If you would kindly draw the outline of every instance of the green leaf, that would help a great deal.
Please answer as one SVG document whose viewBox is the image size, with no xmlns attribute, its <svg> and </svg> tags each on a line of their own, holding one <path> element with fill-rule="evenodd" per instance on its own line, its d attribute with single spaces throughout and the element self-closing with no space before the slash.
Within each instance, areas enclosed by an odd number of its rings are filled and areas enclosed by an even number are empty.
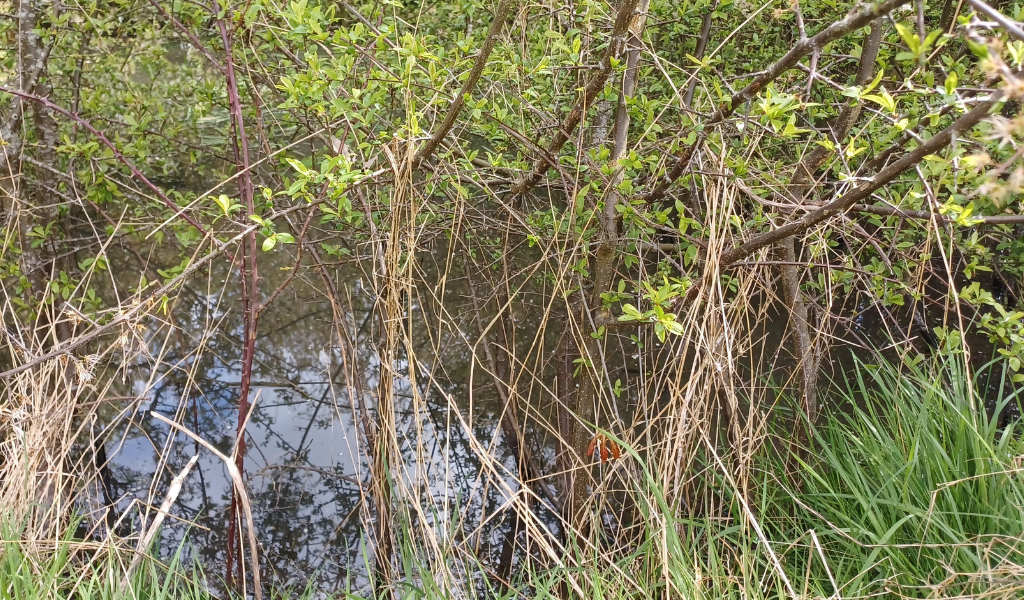
<svg viewBox="0 0 1024 600">
<path fill-rule="evenodd" d="M 226 195 L 222 194 L 214 198 L 214 200 L 221 209 L 225 216 L 229 216 L 232 203 L 230 199 Z"/>
<path fill-rule="evenodd" d="M 298 160 L 290 158 L 285 158 L 286 162 L 295 170 L 306 177 L 310 174 L 310 170 Z"/>
<path fill-rule="evenodd" d="M 913 32 L 911 28 L 904 24 L 897 22 L 895 26 L 900 37 L 915 55 L 919 55 L 921 52 L 921 41 L 917 34 Z"/>
<path fill-rule="evenodd" d="M 951 95 L 955 92 L 958 81 L 958 77 L 956 71 L 951 71 L 947 77 L 944 84 L 944 90 L 947 95 Z"/>
<path fill-rule="evenodd" d="M 277 241 L 276 236 L 270 236 L 264 240 L 262 245 L 262 249 L 265 253 L 269 251 L 275 247 Z"/>
</svg>

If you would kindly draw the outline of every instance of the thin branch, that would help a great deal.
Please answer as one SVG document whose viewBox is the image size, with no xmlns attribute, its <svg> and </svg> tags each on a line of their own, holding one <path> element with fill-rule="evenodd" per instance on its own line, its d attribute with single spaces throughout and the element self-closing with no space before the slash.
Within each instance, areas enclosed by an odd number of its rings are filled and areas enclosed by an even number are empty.
<svg viewBox="0 0 1024 600">
<path fill-rule="evenodd" d="M 415 154 L 411 168 L 417 169 L 437 148 L 453 126 L 465 102 L 465 98 L 472 92 L 481 76 L 489 56 L 497 41 L 499 34 L 510 11 L 512 0 L 501 0 L 482 46 L 471 71 L 459 92 L 453 101 L 444 120 L 428 142 Z"/>
<path fill-rule="evenodd" d="M 626 44 L 626 37 L 638 0 L 623 0 L 617 15 L 606 51 L 601 61 L 599 71 L 592 76 L 583 89 L 579 100 L 562 122 L 547 147 L 548 154 L 556 156 L 567 141 L 596 97 L 603 89 L 613 69 L 612 60 L 620 55 Z M 529 174 L 514 184 L 510 192 L 513 198 L 520 197 L 537 185 L 550 168 L 546 161 L 540 160 Z"/>
<path fill-rule="evenodd" d="M 175 211 L 175 216 L 180 216 L 201 233 L 207 236 L 207 231 L 197 222 L 166 196 L 163 191 L 154 184 L 139 171 L 103 133 L 91 125 L 89 121 L 53 103 L 49 99 L 32 94 L 0 86 L 0 92 L 8 93 L 18 97 L 38 103 L 53 111 L 63 115 L 73 120 L 91 133 L 105 146 L 112 152 L 115 158 L 129 169 L 135 177 L 156 194 L 159 199 L 170 209 Z"/>
<path fill-rule="evenodd" d="M 815 51 L 819 51 L 827 44 L 865 26 L 879 17 L 904 4 L 908 0 L 884 0 L 884 1 L 851 14 L 810 38 L 802 39 L 783 57 L 760 74 L 750 83 L 716 111 L 705 124 L 704 129 L 693 144 L 687 145 L 682 149 L 676 161 L 660 179 L 655 187 L 649 193 L 640 195 L 641 199 L 650 202 L 660 199 L 677 179 L 683 175 L 696 148 L 702 144 L 711 129 L 711 126 L 722 122 L 728 118 L 741 106 L 754 97 L 770 83 L 795 66 L 802 58 Z"/>
<path fill-rule="evenodd" d="M 916 220 L 929 220 L 936 219 L 941 223 L 956 222 L 956 218 L 948 215 L 936 214 L 929 211 L 911 210 L 887 206 L 856 204 L 850 207 L 851 211 L 887 216 L 898 216 L 904 218 Z M 1007 225 L 1024 223 L 1024 215 L 973 216 L 969 217 L 974 224 L 995 225 Z"/>
<path fill-rule="evenodd" d="M 718 1 L 712 0 L 705 13 L 694 52 L 694 57 L 699 60 L 703 58 L 710 35 L 712 23 L 713 14 L 717 7 Z M 683 103 L 685 108 L 690 108 L 697 83 L 696 77 L 698 70 L 695 69 L 684 96 Z"/>
<path fill-rule="evenodd" d="M 216 68 L 223 73 L 225 69 L 224 66 L 189 29 L 175 17 L 167 12 L 156 0 L 149 0 L 150 4 L 154 6 L 161 14 L 161 16 L 171 22 L 173 26 L 185 35 L 194 47 L 206 57 L 213 65 Z"/>
<path fill-rule="evenodd" d="M 1007 17 L 981 0 L 967 0 L 967 2 L 979 12 L 984 14 L 996 22 L 1010 34 L 1020 40 L 1024 40 L 1024 29 L 1021 24 Z"/>
<path fill-rule="evenodd" d="M 251 506 L 244 485 L 244 481 L 232 458 L 219 451 L 211 444 L 183 426 L 155 412 L 150 412 L 152 417 L 192 438 L 196 442 L 202 445 L 224 462 L 234 485 L 234 490 L 243 506 L 249 526 L 248 528 L 251 560 L 253 567 L 253 588 L 254 600 L 262 600 L 262 588 L 258 562 L 257 543 L 255 536 L 255 522 L 252 515 Z M 238 450 L 237 441 L 233 453 Z"/>
<path fill-rule="evenodd" d="M 257 316 L 279 296 L 291 283 L 297 276 L 301 262 L 305 244 L 303 242 L 315 211 L 311 209 L 301 230 L 296 238 L 297 244 L 297 254 L 295 262 L 289 274 L 285 279 L 272 293 L 267 300 L 261 303 L 258 308 Z"/>
</svg>

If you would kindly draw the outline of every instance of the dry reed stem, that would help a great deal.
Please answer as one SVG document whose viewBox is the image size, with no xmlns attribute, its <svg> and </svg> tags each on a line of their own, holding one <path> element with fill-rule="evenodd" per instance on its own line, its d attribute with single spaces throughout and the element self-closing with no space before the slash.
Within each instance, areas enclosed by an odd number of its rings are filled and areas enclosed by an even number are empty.
<svg viewBox="0 0 1024 600">
<path fill-rule="evenodd" d="M 150 412 L 152 417 L 183 433 L 205 447 L 224 463 L 232 480 L 236 494 L 242 505 L 248 525 L 248 536 L 254 584 L 253 591 L 255 600 L 262 600 L 262 588 L 257 551 L 257 544 L 251 507 L 242 477 L 236 466 L 233 458 L 223 454 L 207 441 L 183 426 L 155 412 Z M 243 598 L 246 594 L 246 583 L 244 569 L 242 575 Z M 256 398 L 250 407 L 254 409 L 256 405 Z"/>
</svg>

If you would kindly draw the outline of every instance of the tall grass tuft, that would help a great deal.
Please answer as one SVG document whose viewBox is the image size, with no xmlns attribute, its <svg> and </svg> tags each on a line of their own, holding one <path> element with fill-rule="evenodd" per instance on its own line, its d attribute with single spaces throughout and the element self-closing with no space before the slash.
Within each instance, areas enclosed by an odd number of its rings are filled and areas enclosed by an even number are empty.
<svg viewBox="0 0 1024 600">
<path fill-rule="evenodd" d="M 792 524 L 791 529 L 776 527 L 776 535 L 802 540 L 804 561 L 794 561 L 830 593 L 846 598 L 886 592 L 911 597 L 1021 597 L 1024 593 L 1024 474 L 1021 462 L 1024 456 L 1020 422 L 1002 426 L 983 409 L 976 383 L 966 371 L 961 357 L 940 358 L 928 366 L 862 365 L 837 399 L 840 406 L 849 407 L 850 413 L 834 412 L 816 432 L 813 459 L 802 462 L 789 496 L 769 508 L 778 515 L 773 524 Z M 1017 396 L 1010 395 L 993 411 L 995 416 Z M 793 519 L 777 518 L 788 511 Z M 828 590 L 831 579 L 836 582 L 835 590 Z"/>
<path fill-rule="evenodd" d="M 396 530 L 400 561 L 393 598 L 595 598 L 608 599 L 673 598 L 690 599 L 945 598 L 1011 599 L 1024 597 L 1024 448 L 1020 423 L 1001 424 L 995 415 L 1019 397 L 1011 393 L 991 412 L 982 407 L 978 384 L 956 356 L 916 365 L 864 364 L 829 400 L 834 409 L 814 430 L 811 452 L 788 458 L 776 450 L 789 444 L 764 444 L 749 459 L 751 478 L 745 487 L 736 486 L 735 460 L 708 438 L 688 469 L 704 481 L 696 488 L 716 498 L 704 508 L 667 499 L 661 465 L 623 442 L 624 463 L 640 517 L 634 522 L 637 534 L 626 543 L 611 543 L 593 531 L 591 537 L 571 536 L 560 561 L 535 548 L 520 554 L 510 582 L 497 579 L 494 568 L 454 542 L 431 547 L 422 534 L 423 523 L 407 517 Z M 0 549 L 0 600 L 67 598 L 118 600 L 181 598 L 192 600 L 212 598 L 201 572 L 182 567 L 177 554 L 165 564 L 149 558 L 126 579 L 132 554 L 112 543 L 73 541 L 68 535 L 50 542 L 4 524 Z M 336 592 L 339 598 L 375 597 L 366 587 L 358 592 Z M 298 596 L 278 591 L 269 597 L 324 597 L 310 588 Z"/>
<path fill-rule="evenodd" d="M 212 600 L 215 596 L 209 592 L 199 569 L 186 570 L 182 565 L 180 552 L 175 554 L 166 565 L 148 556 L 134 571 L 128 572 L 132 556 L 107 544 L 72 539 L 75 527 L 69 527 L 64 535 L 47 543 L 26 540 L 24 527 L 14 527 L 6 520 L 1 528 L 3 552 L 0 556 L 0 600 L 61 600 L 72 598 L 79 600 Z"/>
</svg>

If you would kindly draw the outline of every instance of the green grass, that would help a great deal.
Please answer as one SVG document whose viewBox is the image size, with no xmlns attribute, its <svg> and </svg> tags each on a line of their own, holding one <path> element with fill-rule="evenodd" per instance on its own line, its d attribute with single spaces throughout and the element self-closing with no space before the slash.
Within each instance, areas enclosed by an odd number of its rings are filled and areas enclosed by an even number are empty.
<svg viewBox="0 0 1024 600">
<path fill-rule="evenodd" d="M 1024 455 L 1019 422 L 1002 427 L 983 410 L 977 387 L 965 373 L 961 358 L 939 359 L 929 367 L 863 366 L 840 400 L 856 408 L 850 416 L 834 414 L 816 431 L 813 459 L 802 464 L 789 495 L 774 507 L 775 512 L 793 516 L 777 519 L 776 535 L 794 538 L 814 529 L 843 598 L 890 591 L 911 597 L 976 596 L 1006 593 L 1006 597 L 1019 597 L 1024 591 L 1014 580 L 1023 575 L 1024 489 L 1020 462 Z M 819 583 L 827 576 L 819 559 L 811 568 Z M 1018 401 L 1010 395 L 1002 404 Z"/>
<path fill-rule="evenodd" d="M 0 600 L 52 600 L 72 598 L 79 600 L 207 600 L 212 598 L 203 582 L 203 578 L 198 570 L 187 571 L 181 564 L 177 553 L 167 565 L 152 559 L 143 560 L 129 579 L 125 577 L 132 557 L 123 553 L 112 552 L 98 544 L 75 541 L 70 535 L 50 543 L 33 543 L 22 541 L 18 528 L 5 524 L 2 528 L 3 548 L 0 558 Z M 73 523 L 67 531 L 74 532 Z"/>
</svg>

